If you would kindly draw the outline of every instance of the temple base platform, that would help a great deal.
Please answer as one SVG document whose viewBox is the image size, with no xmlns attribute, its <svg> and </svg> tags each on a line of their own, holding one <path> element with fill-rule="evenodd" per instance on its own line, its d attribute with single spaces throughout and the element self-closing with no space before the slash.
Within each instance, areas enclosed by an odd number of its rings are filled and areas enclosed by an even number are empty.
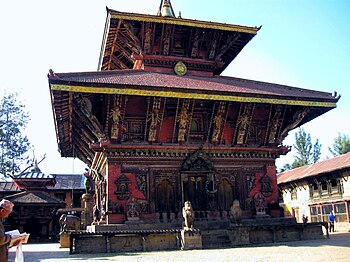
<svg viewBox="0 0 350 262">
<path fill-rule="evenodd" d="M 125 252 L 150 251 L 169 250 L 192 249 L 228 248 L 232 247 L 241 246 L 257 245 L 268 243 L 278 243 L 303 240 L 312 240 L 328 237 L 328 232 L 327 223 L 310 223 L 304 224 L 296 223 L 295 218 L 285 218 L 255 217 L 257 218 L 245 219 L 239 222 L 233 222 L 227 219 L 221 220 L 195 221 L 194 225 L 200 234 L 192 235 L 184 233 L 182 229 L 182 221 L 177 221 L 165 223 L 148 223 L 140 221 L 136 223 L 92 225 L 88 227 L 86 231 L 74 232 L 70 232 L 70 253 L 102 253 Z M 322 227 L 325 227 L 327 235 L 324 235 Z M 185 238 L 185 245 L 182 244 Z M 186 240 L 188 244 L 186 247 Z"/>
</svg>

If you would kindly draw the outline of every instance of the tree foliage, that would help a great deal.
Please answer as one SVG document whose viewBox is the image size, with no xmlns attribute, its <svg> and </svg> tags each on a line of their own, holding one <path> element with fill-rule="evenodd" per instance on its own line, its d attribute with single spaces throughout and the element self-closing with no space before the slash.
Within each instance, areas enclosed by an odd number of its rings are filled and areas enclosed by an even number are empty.
<svg viewBox="0 0 350 262">
<path fill-rule="evenodd" d="M 310 133 L 306 133 L 304 129 L 300 128 L 298 132 L 295 135 L 295 142 L 294 147 L 296 150 L 296 154 L 294 157 L 294 161 L 291 165 L 289 164 L 285 164 L 282 169 L 282 171 L 292 169 L 306 165 L 312 164 L 318 162 L 320 158 L 321 154 L 321 146 L 323 146 L 319 143 L 318 138 L 315 143 L 316 144 L 312 144 L 311 136 Z"/>
<path fill-rule="evenodd" d="M 23 132 L 29 120 L 29 116 L 27 112 L 24 111 L 25 107 L 19 103 L 15 94 L 9 94 L 2 97 L 0 101 L 0 170 L 0 174 L 4 176 L 12 175 L 19 171 L 19 166 L 28 159 L 27 153 L 30 147 L 29 141 L 27 137 Z"/>
<path fill-rule="evenodd" d="M 333 149 L 330 147 L 328 148 L 331 153 L 335 156 L 341 155 L 346 153 L 350 152 L 350 140 L 349 136 L 344 134 L 338 133 L 338 138 L 337 136 L 334 140 Z"/>
</svg>

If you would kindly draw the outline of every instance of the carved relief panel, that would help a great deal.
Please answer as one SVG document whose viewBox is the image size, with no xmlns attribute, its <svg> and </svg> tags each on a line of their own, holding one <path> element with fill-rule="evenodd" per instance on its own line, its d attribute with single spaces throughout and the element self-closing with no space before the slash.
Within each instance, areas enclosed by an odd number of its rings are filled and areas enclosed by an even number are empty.
<svg viewBox="0 0 350 262">
<path fill-rule="evenodd" d="M 120 177 L 115 180 L 115 183 L 117 187 L 115 194 L 117 195 L 117 199 L 122 200 L 128 200 L 130 197 L 131 193 L 130 186 L 131 182 L 129 178 L 123 174 Z"/>
</svg>

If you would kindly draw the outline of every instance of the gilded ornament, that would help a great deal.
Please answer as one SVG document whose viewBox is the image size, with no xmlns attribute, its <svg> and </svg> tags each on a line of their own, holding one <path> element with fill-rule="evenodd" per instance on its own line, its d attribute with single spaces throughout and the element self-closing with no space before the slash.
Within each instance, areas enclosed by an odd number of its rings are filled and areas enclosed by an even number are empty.
<svg viewBox="0 0 350 262">
<path fill-rule="evenodd" d="M 187 73 L 187 69 L 186 65 L 182 62 L 181 61 L 179 62 L 175 65 L 174 70 L 176 74 L 182 76 L 186 74 Z"/>
</svg>

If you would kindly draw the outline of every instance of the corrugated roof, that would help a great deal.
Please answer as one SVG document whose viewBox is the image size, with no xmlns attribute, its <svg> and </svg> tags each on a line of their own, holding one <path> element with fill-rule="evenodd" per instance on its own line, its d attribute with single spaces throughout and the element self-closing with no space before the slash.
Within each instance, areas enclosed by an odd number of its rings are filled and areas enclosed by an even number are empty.
<svg viewBox="0 0 350 262">
<path fill-rule="evenodd" d="M 277 175 L 277 183 L 280 184 L 287 183 L 318 175 L 336 171 L 341 170 L 346 168 L 350 168 L 350 152 L 324 161 L 309 165 L 282 172 Z"/>
<path fill-rule="evenodd" d="M 10 182 L 6 181 L 7 182 L 0 182 L 0 191 L 3 192 L 13 192 L 20 191 L 20 190 L 14 182 Z"/>
<path fill-rule="evenodd" d="M 189 75 L 181 76 L 174 74 L 170 74 L 137 70 L 114 70 L 110 71 L 87 72 L 71 73 L 56 73 L 54 78 L 50 76 L 50 83 L 64 84 L 64 83 L 72 85 L 80 83 L 89 84 L 106 85 L 110 87 L 117 87 L 121 88 L 126 86 L 133 87 L 155 87 L 173 91 L 177 89 L 182 91 L 193 92 L 199 91 L 213 93 L 230 93 L 234 94 L 247 95 L 251 94 L 256 96 L 287 97 L 310 99 L 321 99 L 335 102 L 338 100 L 330 93 L 317 91 L 282 85 L 264 82 L 242 79 L 233 77 L 219 76 L 206 77 Z"/>
<path fill-rule="evenodd" d="M 44 174 L 37 165 L 36 163 L 35 163 L 33 168 L 29 171 L 21 173 L 15 176 L 14 175 L 14 179 L 53 179 L 54 177 L 53 175 L 49 174 Z"/>
<path fill-rule="evenodd" d="M 84 189 L 84 176 L 80 174 L 54 174 L 54 175 L 56 178 L 56 183 L 54 187 L 48 188 L 50 190 L 62 190 L 79 189 Z"/>
</svg>

